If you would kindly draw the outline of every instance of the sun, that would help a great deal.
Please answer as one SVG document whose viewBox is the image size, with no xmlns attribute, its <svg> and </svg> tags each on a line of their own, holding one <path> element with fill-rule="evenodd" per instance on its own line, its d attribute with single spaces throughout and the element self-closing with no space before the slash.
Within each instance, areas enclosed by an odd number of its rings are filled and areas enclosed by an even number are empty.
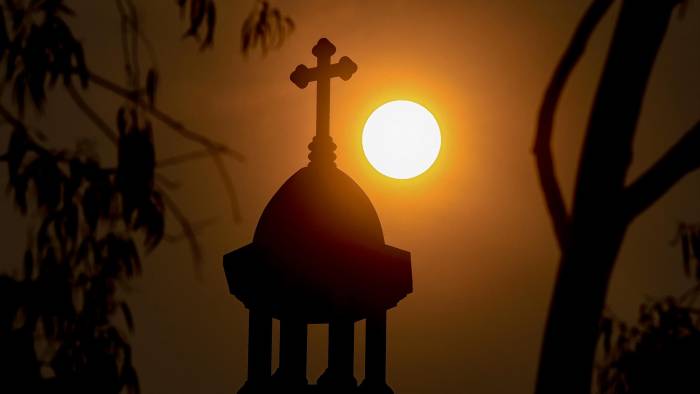
<svg viewBox="0 0 700 394">
<path fill-rule="evenodd" d="M 414 102 L 403 100 L 398 100 L 385 103 L 372 112 L 365 124 L 362 137 L 362 144 L 365 155 L 372 166 L 383 175 L 397 179 L 408 179 L 413 178 L 423 173 L 431 167 L 439 155 L 441 144 L 440 128 L 434 116 L 424 107 Z"/>
</svg>

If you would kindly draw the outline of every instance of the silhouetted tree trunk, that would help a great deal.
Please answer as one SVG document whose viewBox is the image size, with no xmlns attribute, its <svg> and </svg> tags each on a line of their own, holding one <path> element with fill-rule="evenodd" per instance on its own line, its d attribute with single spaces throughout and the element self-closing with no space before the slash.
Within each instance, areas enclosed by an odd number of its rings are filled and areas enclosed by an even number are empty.
<svg viewBox="0 0 700 394">
<path fill-rule="evenodd" d="M 582 54 L 592 32 L 613 0 L 595 0 L 582 20 L 550 83 L 542 105 L 534 151 L 536 156 L 540 179 L 561 251 L 561 258 L 544 337 L 535 393 L 590 393 L 593 365 L 601 315 L 606 298 L 610 275 L 629 224 L 679 180 L 700 165 L 700 127 L 698 123 L 669 152 L 636 181 L 626 186 L 627 173 L 632 157 L 632 147 L 643 98 L 654 61 L 666 32 L 674 7 L 682 2 L 677 0 L 624 0 L 622 6 L 590 116 L 579 164 L 572 210 L 568 215 L 555 175 L 550 146 L 553 115 L 566 79 Z"/>
</svg>

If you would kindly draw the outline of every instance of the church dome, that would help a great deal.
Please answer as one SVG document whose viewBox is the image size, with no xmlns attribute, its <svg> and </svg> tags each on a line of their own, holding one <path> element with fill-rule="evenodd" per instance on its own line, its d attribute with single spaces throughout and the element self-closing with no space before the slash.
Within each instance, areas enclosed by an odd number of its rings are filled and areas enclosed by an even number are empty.
<svg viewBox="0 0 700 394">
<path fill-rule="evenodd" d="M 298 171 L 286 181 L 268 203 L 261 216 L 252 243 L 225 256 L 225 267 L 230 290 L 250 308 L 257 307 L 270 311 L 273 317 L 294 316 L 310 323 L 326 322 L 338 313 L 358 321 L 372 309 L 390 308 L 412 291 L 410 253 L 385 244 L 380 220 L 368 197 L 352 179 L 333 165 L 317 165 L 313 163 Z"/>
<path fill-rule="evenodd" d="M 344 255 L 344 249 L 357 247 L 376 248 L 385 245 L 379 217 L 369 199 L 359 186 L 345 173 L 333 166 L 317 166 L 311 165 L 300 170 L 290 177 L 280 188 L 263 211 L 254 236 L 254 243 L 260 246 L 274 249 L 287 256 L 307 255 L 316 250 L 330 250 L 332 254 Z"/>
</svg>

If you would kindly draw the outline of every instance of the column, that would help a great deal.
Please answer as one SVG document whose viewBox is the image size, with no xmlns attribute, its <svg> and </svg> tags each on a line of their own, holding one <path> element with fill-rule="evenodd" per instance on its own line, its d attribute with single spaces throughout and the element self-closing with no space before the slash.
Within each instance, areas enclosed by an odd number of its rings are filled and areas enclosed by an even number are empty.
<svg viewBox="0 0 700 394">
<path fill-rule="evenodd" d="M 253 393 L 261 393 L 265 392 L 264 387 L 269 383 L 271 368 L 272 334 L 272 319 L 269 313 L 257 310 L 249 309 L 249 316 L 248 343 L 248 367 L 247 380 L 243 387 L 239 390 L 238 394 Z"/>
<path fill-rule="evenodd" d="M 307 325 L 305 322 L 291 318 L 287 318 L 280 321 L 280 348 L 279 367 L 275 374 L 274 378 L 275 382 L 287 388 L 305 387 L 307 384 L 306 369 L 307 365 Z"/>
<path fill-rule="evenodd" d="M 393 390 L 386 384 L 386 310 L 373 312 L 366 320 L 366 340 L 365 363 L 365 378 L 360 387 L 362 393 L 393 394 Z"/>
<path fill-rule="evenodd" d="M 336 392 L 348 391 L 356 388 L 357 382 L 354 376 L 354 322 L 351 320 L 337 319 L 329 322 L 328 367 L 318 381 L 319 386 L 331 388 Z"/>
</svg>

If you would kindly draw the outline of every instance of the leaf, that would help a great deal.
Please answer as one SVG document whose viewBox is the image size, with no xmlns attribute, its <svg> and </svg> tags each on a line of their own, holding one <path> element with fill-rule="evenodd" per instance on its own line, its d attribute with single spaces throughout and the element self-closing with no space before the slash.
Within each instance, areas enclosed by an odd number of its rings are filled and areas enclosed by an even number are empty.
<svg viewBox="0 0 700 394">
<path fill-rule="evenodd" d="M 82 88 L 85 89 L 88 87 L 90 76 L 86 63 L 84 55 L 84 51 L 83 47 L 81 43 L 76 43 L 75 47 L 74 54 L 76 61 L 76 67 L 78 75 L 79 76 Z"/>
<path fill-rule="evenodd" d="M 15 200 L 15 203 L 19 209 L 22 214 L 27 214 L 27 190 L 29 181 L 28 177 L 23 174 L 15 177 L 13 184 Z"/>
<path fill-rule="evenodd" d="M 134 322 L 132 313 L 127 303 L 125 302 L 121 302 L 121 308 L 125 321 L 130 332 L 133 333 L 134 331 Z"/>
<path fill-rule="evenodd" d="M 30 164 L 32 179 L 36 187 L 37 193 L 37 203 L 39 207 L 43 207 L 53 211 L 58 207 L 61 201 L 61 196 L 63 175 L 58 168 L 57 163 L 53 157 L 45 156 L 35 160 Z"/>
<path fill-rule="evenodd" d="M 83 214 L 88 225 L 91 231 L 95 231 L 100 214 L 99 194 L 98 193 L 95 185 L 90 185 L 83 194 L 82 201 L 82 206 Z"/>
<path fill-rule="evenodd" d="M 124 384 L 127 388 L 129 394 L 140 394 L 140 389 L 138 377 L 136 371 L 131 364 L 124 368 L 122 375 L 122 380 Z"/>
<path fill-rule="evenodd" d="M 696 274 L 696 279 L 700 281 L 700 255 L 699 257 L 700 251 L 700 229 L 694 229 L 688 236 L 690 245 L 692 249 L 692 254 L 695 258 L 696 265 L 695 276 Z"/>
<path fill-rule="evenodd" d="M 13 184 L 18 174 L 29 145 L 29 140 L 25 130 L 16 128 L 12 133 L 10 139 L 7 152 L 8 160 L 8 172 L 10 184 Z"/>
<path fill-rule="evenodd" d="M 686 277 L 690 275 L 690 244 L 689 235 L 687 231 L 683 230 L 681 232 L 681 246 L 682 250 L 683 266 Z"/>
<path fill-rule="evenodd" d="M 4 58 L 5 54 L 9 47 L 10 43 L 9 36 L 8 37 L 6 22 L 5 24 L 4 10 L 2 6 L 0 6 L 0 62 Z"/>
<path fill-rule="evenodd" d="M 123 106 L 118 110 L 117 117 L 117 126 L 120 137 L 121 139 L 126 132 L 126 127 L 127 123 L 126 118 L 126 110 Z"/>
<path fill-rule="evenodd" d="M 613 321 L 607 317 L 603 317 L 601 320 L 601 324 L 600 331 L 603 338 L 603 342 L 605 353 L 610 353 L 611 349 L 611 343 L 612 333 Z"/>
<path fill-rule="evenodd" d="M 17 104 L 18 111 L 20 115 L 24 114 L 25 102 L 25 77 L 24 73 L 20 73 L 22 74 L 17 75 L 14 82 L 13 87 L 13 96 L 16 106 Z"/>
<path fill-rule="evenodd" d="M 90 252 L 95 250 L 95 241 L 94 237 L 90 235 L 84 238 L 81 242 L 76 254 L 76 260 L 78 264 L 82 263 L 88 265 L 89 261 Z M 84 283 L 88 283 L 86 278 Z"/>
<path fill-rule="evenodd" d="M 146 78 L 146 92 L 150 107 L 151 106 L 152 108 L 155 104 L 156 91 L 158 86 L 158 75 L 155 69 L 150 68 L 148 72 Z"/>
<path fill-rule="evenodd" d="M 186 35 L 197 37 L 199 29 L 204 19 L 206 10 L 204 4 L 204 0 L 190 0 L 190 26 L 189 30 Z"/>
<path fill-rule="evenodd" d="M 27 282 L 28 281 L 32 280 L 33 276 L 34 263 L 32 253 L 30 249 L 27 249 L 25 252 L 23 266 L 24 264 L 24 278 Z"/>
<path fill-rule="evenodd" d="M 689 0 L 682 0 L 680 1 L 679 14 L 679 19 L 683 19 L 686 16 L 689 4 Z"/>
<path fill-rule="evenodd" d="M 64 206 L 65 220 L 66 236 L 71 240 L 76 240 L 78 233 L 78 227 L 79 215 L 77 207 L 72 203 Z"/>
<path fill-rule="evenodd" d="M 6 68 L 5 77 L 5 81 L 9 82 L 14 78 L 16 69 L 17 59 L 19 55 L 19 51 L 21 47 L 21 38 L 23 37 L 17 36 L 14 40 L 9 46 L 7 53 Z"/>
<path fill-rule="evenodd" d="M 56 5 L 56 7 L 57 11 L 61 12 L 67 15 L 72 16 L 76 15 L 74 10 L 71 8 L 67 6 L 62 2 L 61 2 Z"/>
<path fill-rule="evenodd" d="M 216 23 L 216 9 L 215 5 L 213 1 L 209 1 L 207 5 L 207 29 L 205 38 L 201 46 L 201 49 L 204 49 L 213 45 L 214 35 Z"/>
</svg>

